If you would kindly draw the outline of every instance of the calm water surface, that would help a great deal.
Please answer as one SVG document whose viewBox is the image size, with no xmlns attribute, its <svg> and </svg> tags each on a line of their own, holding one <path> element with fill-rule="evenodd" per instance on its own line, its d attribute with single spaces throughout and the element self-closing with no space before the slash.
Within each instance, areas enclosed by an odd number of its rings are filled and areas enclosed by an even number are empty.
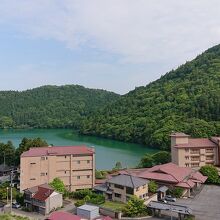
<svg viewBox="0 0 220 220">
<path fill-rule="evenodd" d="M 96 151 L 96 169 L 110 169 L 114 166 L 117 161 L 120 161 L 124 167 L 133 167 L 137 165 L 141 157 L 146 153 L 153 153 L 157 151 L 141 145 L 135 144 L 126 143 L 118 141 L 101 138 L 90 136 L 85 136 L 79 135 L 71 129 L 7 129 L 9 130 L 3 129 L 5 130 L 0 130 L 0 142 L 6 142 L 10 139 L 16 147 L 18 146 L 21 141 L 23 137 L 32 138 L 39 137 L 46 140 L 48 144 L 52 144 L 55 146 L 62 146 L 79 145 L 94 146 Z"/>
</svg>

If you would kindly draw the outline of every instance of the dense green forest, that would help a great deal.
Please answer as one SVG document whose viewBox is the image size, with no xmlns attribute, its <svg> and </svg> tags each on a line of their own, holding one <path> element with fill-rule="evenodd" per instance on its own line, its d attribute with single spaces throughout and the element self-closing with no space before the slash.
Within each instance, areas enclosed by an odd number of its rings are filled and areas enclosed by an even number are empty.
<svg viewBox="0 0 220 220">
<path fill-rule="evenodd" d="M 156 81 L 144 87 L 140 87 L 121 97 L 113 103 L 109 104 L 102 108 L 94 114 L 87 117 L 81 124 L 81 133 L 85 134 L 96 135 L 120 140 L 124 141 L 141 143 L 146 145 L 163 149 L 169 149 L 169 134 L 173 131 L 180 131 L 188 133 L 195 137 L 207 137 L 213 135 L 220 135 L 220 44 L 208 50 L 192 61 L 186 63 L 175 70 L 169 72 Z"/>
<path fill-rule="evenodd" d="M 20 92 L 16 91 L 0 91 L 0 128 L 15 127 L 29 127 L 46 128 L 69 127 L 78 128 L 81 119 L 97 109 L 114 100 L 118 99 L 119 95 L 114 93 L 96 89 L 89 89 L 76 85 L 68 85 L 64 86 L 44 86 L 30 90 Z"/>
</svg>

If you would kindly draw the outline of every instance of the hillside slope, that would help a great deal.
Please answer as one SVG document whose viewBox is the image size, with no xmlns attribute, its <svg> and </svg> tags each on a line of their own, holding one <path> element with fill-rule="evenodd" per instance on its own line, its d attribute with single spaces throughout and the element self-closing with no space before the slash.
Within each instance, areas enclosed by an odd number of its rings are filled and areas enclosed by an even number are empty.
<svg viewBox="0 0 220 220">
<path fill-rule="evenodd" d="M 192 61 L 181 66 L 177 69 L 168 73 L 155 82 L 151 83 L 145 87 L 140 87 L 123 96 L 113 103 L 104 107 L 100 111 L 84 120 L 81 129 L 81 133 L 101 136 L 131 142 L 136 142 L 163 149 L 169 149 L 169 135 L 171 131 L 182 131 L 197 137 L 203 136 L 220 135 L 220 44 L 208 50 Z"/>
<path fill-rule="evenodd" d="M 78 127 L 81 119 L 92 112 L 112 101 L 118 99 L 119 95 L 103 90 L 93 89 L 89 89 L 76 85 L 68 85 L 64 86 L 44 86 L 30 90 L 20 92 L 14 91 L 0 91 L 0 127 L 36 127 L 40 128 L 59 127 Z"/>
</svg>

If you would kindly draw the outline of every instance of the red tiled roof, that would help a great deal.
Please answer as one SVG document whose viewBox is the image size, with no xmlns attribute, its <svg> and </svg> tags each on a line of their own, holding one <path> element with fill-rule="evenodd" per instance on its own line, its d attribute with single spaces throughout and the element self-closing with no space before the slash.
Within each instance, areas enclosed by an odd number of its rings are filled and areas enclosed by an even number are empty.
<svg viewBox="0 0 220 220">
<path fill-rule="evenodd" d="M 166 163 L 168 164 L 158 165 L 151 168 L 137 169 L 131 169 L 118 171 L 119 174 L 126 174 L 126 172 L 132 175 L 143 178 L 160 182 L 166 182 L 178 186 L 186 188 L 191 188 L 195 185 L 195 181 L 196 182 L 204 183 L 206 181 L 207 177 L 204 176 L 199 172 L 187 167 L 180 167 L 175 164 L 171 163 Z"/>
<path fill-rule="evenodd" d="M 54 190 L 46 188 L 40 186 L 39 185 L 38 190 L 34 196 L 32 197 L 35 199 L 41 201 L 45 201 L 54 191 Z"/>
<path fill-rule="evenodd" d="M 39 147 L 31 148 L 27 151 L 23 153 L 22 153 L 21 157 L 30 157 L 41 156 L 58 155 L 69 155 L 73 154 L 77 155 L 86 154 L 90 155 L 94 154 L 94 149 L 86 146 L 55 146 L 51 147 Z"/>
<path fill-rule="evenodd" d="M 194 148 L 201 147 L 210 147 L 212 148 L 217 146 L 216 143 L 215 143 L 209 139 L 207 138 L 190 138 L 189 137 L 188 142 L 187 144 L 178 144 L 173 147 L 179 148 L 196 147 Z"/>
<path fill-rule="evenodd" d="M 71 213 L 60 211 L 57 211 L 53 212 L 50 216 L 49 218 L 48 216 L 48 220 L 81 220 L 81 218 L 79 216 L 71 214 Z"/>
</svg>

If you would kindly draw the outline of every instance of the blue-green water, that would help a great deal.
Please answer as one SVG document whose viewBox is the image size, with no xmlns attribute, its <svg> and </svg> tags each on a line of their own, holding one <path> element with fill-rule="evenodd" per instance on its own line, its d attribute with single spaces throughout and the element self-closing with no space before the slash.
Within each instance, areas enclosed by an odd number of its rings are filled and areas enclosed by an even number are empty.
<svg viewBox="0 0 220 220">
<path fill-rule="evenodd" d="M 0 131 L 0 142 L 6 142 L 10 139 L 16 147 L 18 146 L 21 141 L 23 137 L 32 138 L 39 137 L 46 140 L 48 144 L 52 144 L 55 146 L 70 146 L 79 145 L 94 146 L 96 151 L 96 169 L 110 169 L 114 166 L 117 161 L 120 161 L 124 167 L 133 167 L 137 165 L 141 157 L 146 153 L 153 153 L 157 151 L 142 145 L 128 143 L 96 137 L 79 135 L 71 129 L 8 129 L 0 130 Z"/>
</svg>

